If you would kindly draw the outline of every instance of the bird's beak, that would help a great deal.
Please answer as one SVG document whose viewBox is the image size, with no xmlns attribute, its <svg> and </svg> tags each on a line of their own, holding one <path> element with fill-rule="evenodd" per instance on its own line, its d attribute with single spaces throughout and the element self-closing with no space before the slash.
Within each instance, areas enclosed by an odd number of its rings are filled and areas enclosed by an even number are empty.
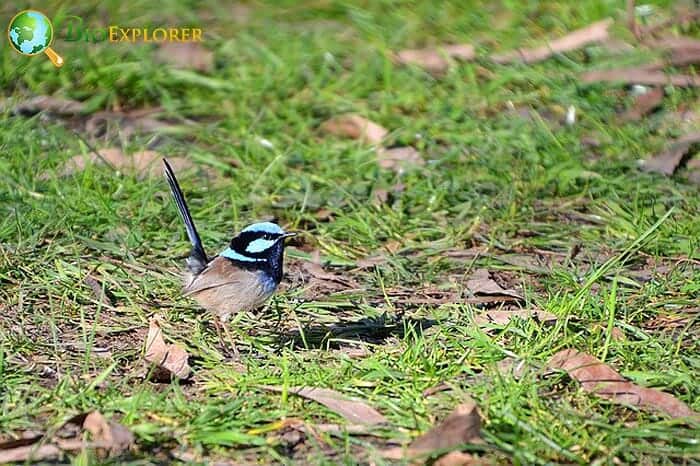
<svg viewBox="0 0 700 466">
<path fill-rule="evenodd" d="M 285 238 L 287 238 L 296 236 L 299 234 L 296 232 L 287 232 L 282 235 L 283 240 Z"/>
</svg>

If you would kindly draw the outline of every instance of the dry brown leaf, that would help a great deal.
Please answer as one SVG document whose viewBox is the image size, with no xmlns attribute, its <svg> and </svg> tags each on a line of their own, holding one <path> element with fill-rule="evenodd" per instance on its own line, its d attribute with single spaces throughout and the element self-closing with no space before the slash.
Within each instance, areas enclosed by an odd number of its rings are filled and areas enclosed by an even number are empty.
<svg viewBox="0 0 700 466">
<path fill-rule="evenodd" d="M 476 403 L 470 400 L 459 406 L 439 424 L 423 435 L 417 438 L 406 448 L 396 447 L 385 450 L 381 453 L 383 457 L 396 460 L 426 456 L 435 451 L 453 449 L 468 443 L 483 443 L 480 436 L 481 418 Z"/>
<path fill-rule="evenodd" d="M 613 23 L 612 18 L 607 18 L 580 29 L 568 34 L 545 45 L 531 49 L 519 49 L 515 51 L 502 54 L 498 54 L 491 57 L 494 62 L 501 64 L 505 64 L 515 62 L 534 63 L 545 60 L 555 54 L 571 51 L 581 48 L 589 44 L 606 40 L 609 36 L 609 28 Z"/>
<path fill-rule="evenodd" d="M 324 388 L 308 387 L 288 387 L 285 391 L 312 400 L 324 405 L 330 410 L 342 416 L 349 421 L 356 424 L 372 425 L 385 423 L 389 421 L 383 415 L 363 401 L 348 398 L 334 390 Z M 262 386 L 266 390 L 281 393 L 286 389 L 280 386 Z"/>
<path fill-rule="evenodd" d="M 136 133 L 141 134 L 155 133 L 165 129 L 172 128 L 174 124 L 157 118 L 153 115 L 157 113 L 162 112 L 162 108 L 157 107 L 134 110 L 128 112 L 112 111 L 103 111 L 97 112 L 89 116 L 85 122 L 85 132 L 94 137 L 103 137 L 108 140 L 117 136 L 123 138 L 128 138 Z"/>
<path fill-rule="evenodd" d="M 476 269 L 467 281 L 466 286 L 472 294 L 476 295 L 499 296 L 509 296 L 520 300 L 524 298 L 520 293 L 513 289 L 505 289 L 492 279 L 489 271 L 485 269 Z"/>
<path fill-rule="evenodd" d="M 442 255 L 451 259 L 458 260 L 465 260 L 470 262 L 479 257 L 483 255 L 487 252 L 487 248 L 480 246 L 476 246 L 468 249 L 451 249 L 443 251 Z"/>
<path fill-rule="evenodd" d="M 485 460 L 474 455 L 458 451 L 452 451 L 440 458 L 431 465 L 436 466 L 468 466 L 485 465 L 489 463 Z"/>
<path fill-rule="evenodd" d="M 372 144 L 380 144 L 388 133 L 387 129 L 365 118 L 355 114 L 346 114 L 333 117 L 321 124 L 320 129 L 328 134 L 360 140 Z"/>
<path fill-rule="evenodd" d="M 384 264 L 388 262 L 388 257 L 382 254 L 376 254 L 378 255 L 373 255 L 365 257 L 356 261 L 356 265 L 358 269 L 362 269 L 375 267 L 375 266 Z"/>
<path fill-rule="evenodd" d="M 416 65 L 424 69 L 429 72 L 438 74 L 446 71 L 450 65 L 450 59 L 467 61 L 475 58 L 475 51 L 473 46 L 469 44 L 456 44 L 419 49 L 409 49 L 398 52 L 393 59 L 398 63 L 405 65 Z"/>
<path fill-rule="evenodd" d="M 124 426 L 114 421 L 107 421 L 99 411 L 93 411 L 86 416 L 82 428 L 91 433 L 92 440 L 102 445 L 104 449 L 108 452 L 109 456 L 115 456 L 131 448 L 134 442 L 134 435 Z"/>
<path fill-rule="evenodd" d="M 666 413 L 673 418 L 693 416 L 698 415 L 688 405 L 671 395 L 656 389 L 642 387 L 626 380 L 616 371 L 589 354 L 570 349 L 560 351 L 553 356 L 548 364 L 551 369 L 563 369 L 574 379 L 580 382 L 584 390 L 616 403 L 655 409 Z"/>
<path fill-rule="evenodd" d="M 542 323 L 551 323 L 556 321 L 557 317 L 553 314 L 546 311 L 538 310 L 514 310 L 510 311 L 506 310 L 491 310 L 479 314 L 474 317 L 474 323 L 478 325 L 494 324 L 499 325 L 506 325 L 514 318 L 527 319 L 531 318 Z"/>
<path fill-rule="evenodd" d="M 408 167 L 415 166 L 423 166 L 425 162 L 418 151 L 409 145 L 404 147 L 397 147 L 388 149 L 380 148 L 377 151 L 378 163 L 381 168 L 387 169 L 391 169 L 397 172 L 401 172 Z"/>
<path fill-rule="evenodd" d="M 302 262 L 302 270 L 312 276 L 313 278 L 324 281 L 328 281 L 337 283 L 347 287 L 354 287 L 358 285 L 353 279 L 344 277 L 334 273 L 326 271 L 321 264 L 320 251 L 314 250 L 311 254 L 311 260 Z"/>
<path fill-rule="evenodd" d="M 172 344 L 166 344 L 163 338 L 163 334 L 159 324 L 159 316 L 156 316 L 149 321 L 149 330 L 146 341 L 145 356 L 145 360 L 165 370 L 170 374 L 181 379 L 187 378 L 191 374 L 191 369 L 188 363 L 188 355 L 184 348 L 178 345 Z"/>
<path fill-rule="evenodd" d="M 89 274 L 83 279 L 84 283 L 88 285 L 91 289 L 96 299 L 106 306 L 113 306 L 111 294 L 107 288 L 103 288 L 102 283 L 96 279 L 93 275 Z"/>
<path fill-rule="evenodd" d="M 528 366 L 524 360 L 520 360 L 512 357 L 507 357 L 496 363 L 497 372 L 503 375 L 510 376 L 517 380 L 521 379 L 531 368 Z"/>
<path fill-rule="evenodd" d="M 700 40 L 685 36 L 667 36 L 662 38 L 653 40 L 649 40 L 645 42 L 648 45 L 653 48 L 660 49 L 670 53 L 672 57 L 677 52 L 681 54 L 681 55 L 687 52 L 692 53 L 700 50 Z"/>
<path fill-rule="evenodd" d="M 688 173 L 687 177 L 690 182 L 700 185 L 700 158 L 690 160 L 687 164 Z"/>
<path fill-rule="evenodd" d="M 371 435 L 374 433 L 372 428 L 365 424 L 347 424 L 343 425 L 330 423 L 316 424 L 312 427 L 315 431 L 339 435 L 349 434 L 356 435 Z"/>
<path fill-rule="evenodd" d="M 642 168 L 644 171 L 660 173 L 666 175 L 672 175 L 681 163 L 693 144 L 700 144 L 700 132 L 685 135 L 673 142 L 668 149 L 644 161 Z"/>
<path fill-rule="evenodd" d="M 160 176 L 162 172 L 161 162 L 163 158 L 161 154 L 155 151 L 147 150 L 128 155 L 118 148 L 105 148 L 98 151 L 99 156 L 91 152 L 87 154 L 74 156 L 66 162 L 60 172 L 60 176 L 68 176 L 84 170 L 89 164 L 102 164 L 106 163 L 117 170 L 133 174 L 140 177 L 149 176 Z M 173 157 L 167 159 L 176 172 L 188 169 L 194 166 L 189 160 L 181 157 Z M 49 177 L 48 174 L 43 174 L 41 178 L 45 179 Z"/>
<path fill-rule="evenodd" d="M 162 63 L 169 64 L 176 68 L 187 69 L 193 69 L 202 72 L 209 72 L 213 70 L 214 66 L 214 53 L 197 42 L 168 42 L 161 45 L 156 52 L 156 60 Z"/>
<path fill-rule="evenodd" d="M 374 190 L 372 194 L 373 204 L 380 206 L 387 203 L 389 199 L 389 190 L 379 188 Z"/>
<path fill-rule="evenodd" d="M 24 440 L 7 442 L 0 444 L 0 464 L 26 462 L 35 462 L 45 460 L 54 460 L 59 458 L 61 454 L 61 449 L 54 444 L 39 445 L 36 443 L 40 438 L 28 444 Z"/>
<path fill-rule="evenodd" d="M 314 217 L 319 221 L 323 222 L 330 221 L 332 220 L 334 216 L 334 212 L 332 210 L 328 209 L 320 209 L 314 213 Z"/>
<path fill-rule="evenodd" d="M 609 82 L 623 84 L 635 84 L 659 86 L 671 85 L 679 87 L 696 87 L 700 86 L 700 77 L 688 75 L 668 75 L 662 71 L 657 71 L 651 70 L 646 67 L 631 68 L 593 71 L 583 73 L 580 77 L 581 81 L 586 83 L 603 82 Z"/>
<path fill-rule="evenodd" d="M 617 327 L 613 327 L 611 331 L 611 336 L 613 340 L 618 341 L 626 341 L 626 337 L 623 331 Z"/>
<path fill-rule="evenodd" d="M 350 277 L 346 277 L 325 270 L 319 263 L 315 263 L 313 256 L 311 261 L 299 260 L 294 260 L 290 259 L 286 265 L 286 272 L 290 279 L 282 285 L 292 287 L 292 288 L 303 287 L 304 291 L 303 294 L 306 299 L 315 299 L 319 297 L 326 297 L 330 294 L 344 291 L 359 288 L 358 283 Z"/>
<path fill-rule="evenodd" d="M 429 397 L 441 392 L 452 390 L 452 386 L 444 382 L 442 382 L 437 385 L 428 388 L 422 391 L 422 397 Z"/>
<path fill-rule="evenodd" d="M 72 116 L 82 113 L 85 109 L 84 103 L 73 100 L 49 96 L 37 96 L 16 105 L 14 109 L 15 113 L 23 115 L 33 115 L 42 111 L 64 116 Z"/>
<path fill-rule="evenodd" d="M 621 121 L 637 121 L 657 108 L 662 104 L 664 97 L 664 91 L 662 87 L 653 87 L 647 91 L 647 92 L 636 97 L 634 102 L 631 107 L 624 112 L 620 117 Z"/>
<path fill-rule="evenodd" d="M 0 443 L 0 463 L 52 460 L 59 459 L 63 451 L 71 451 L 95 448 L 100 452 L 105 452 L 112 456 L 116 456 L 131 448 L 134 442 L 134 436 L 127 428 L 114 421 L 108 421 L 97 411 L 88 412 L 73 417 L 57 430 L 52 438 L 42 435 L 35 435 L 29 438 Z M 82 439 L 81 430 L 89 432 L 93 438 L 88 443 Z"/>
<path fill-rule="evenodd" d="M 660 21 L 654 24 L 652 24 L 643 28 L 643 33 L 650 36 L 670 26 L 686 26 L 700 18 L 700 9 L 696 8 L 684 11 L 679 11 L 677 15 Z M 682 2 L 676 2 L 680 4 Z"/>
</svg>

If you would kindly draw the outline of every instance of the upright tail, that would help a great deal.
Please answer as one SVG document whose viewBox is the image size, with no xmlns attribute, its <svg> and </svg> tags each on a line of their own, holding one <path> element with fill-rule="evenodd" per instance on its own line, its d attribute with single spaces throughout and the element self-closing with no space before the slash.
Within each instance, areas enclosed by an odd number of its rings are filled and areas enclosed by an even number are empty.
<svg viewBox="0 0 700 466">
<path fill-rule="evenodd" d="M 189 270 L 195 274 L 199 273 L 206 267 L 208 260 L 200 238 L 188 208 L 183 194 L 171 167 L 165 158 L 163 159 L 165 175 L 169 184 L 181 217 L 184 223 L 188 237 L 192 245 L 192 249 L 189 257 L 187 260 L 187 266 Z"/>
</svg>

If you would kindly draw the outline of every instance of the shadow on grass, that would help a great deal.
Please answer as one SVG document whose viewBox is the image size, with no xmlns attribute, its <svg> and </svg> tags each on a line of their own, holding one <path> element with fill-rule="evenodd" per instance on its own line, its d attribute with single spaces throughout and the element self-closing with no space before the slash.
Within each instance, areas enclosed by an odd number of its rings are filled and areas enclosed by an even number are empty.
<svg viewBox="0 0 700 466">
<path fill-rule="evenodd" d="M 407 335 L 420 336 L 423 331 L 438 323 L 438 321 L 430 319 L 415 319 L 400 317 L 389 320 L 384 316 L 380 316 L 352 321 L 342 321 L 328 325 L 312 325 L 282 333 L 278 335 L 278 343 L 283 346 L 290 346 L 294 348 L 315 349 L 336 349 L 351 341 L 377 344 L 381 344 L 391 337 L 402 338 Z"/>
</svg>

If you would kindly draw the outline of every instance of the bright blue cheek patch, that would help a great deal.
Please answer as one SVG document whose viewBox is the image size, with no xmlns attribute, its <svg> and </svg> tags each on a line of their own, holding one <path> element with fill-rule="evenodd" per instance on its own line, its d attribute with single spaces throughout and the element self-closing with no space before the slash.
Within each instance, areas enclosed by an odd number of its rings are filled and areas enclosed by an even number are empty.
<svg viewBox="0 0 700 466">
<path fill-rule="evenodd" d="M 274 240 L 270 240 L 259 238 L 249 243 L 246 248 L 246 252 L 253 253 L 258 253 L 264 251 L 268 249 L 274 245 L 276 241 Z"/>
<path fill-rule="evenodd" d="M 265 261 L 265 259 L 253 258 L 243 255 L 237 252 L 230 248 L 227 249 L 220 253 L 219 255 L 226 258 L 243 262 L 258 262 Z"/>
</svg>

